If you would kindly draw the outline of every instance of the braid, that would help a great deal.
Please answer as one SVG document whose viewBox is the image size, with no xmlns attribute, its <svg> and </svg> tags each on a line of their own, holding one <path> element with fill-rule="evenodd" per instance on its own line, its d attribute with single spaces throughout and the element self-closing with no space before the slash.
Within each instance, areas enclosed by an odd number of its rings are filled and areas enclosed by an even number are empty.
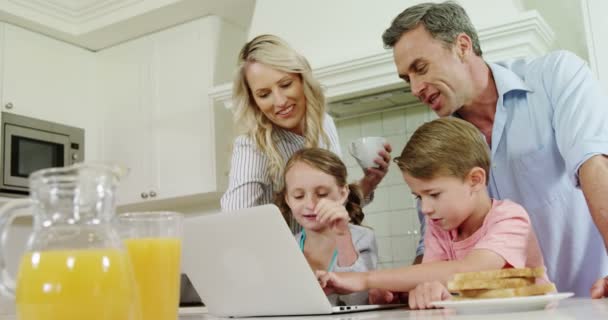
<svg viewBox="0 0 608 320">
<path fill-rule="evenodd" d="M 360 186 L 356 184 L 352 183 L 348 185 L 350 190 L 345 206 L 348 213 L 352 223 L 356 225 L 361 225 L 364 218 L 364 214 L 362 210 L 362 192 Z"/>
</svg>

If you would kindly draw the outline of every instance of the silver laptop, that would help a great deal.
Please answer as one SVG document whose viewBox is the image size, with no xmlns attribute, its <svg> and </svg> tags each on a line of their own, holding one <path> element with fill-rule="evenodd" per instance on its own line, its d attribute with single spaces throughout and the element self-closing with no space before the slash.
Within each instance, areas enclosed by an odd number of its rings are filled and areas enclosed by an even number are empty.
<svg viewBox="0 0 608 320">
<path fill-rule="evenodd" d="M 272 204 L 230 212 L 187 218 L 184 228 L 183 257 L 183 270 L 191 281 L 195 289 L 210 313 L 219 316 L 231 316 L 235 317 L 250 316 L 307 315 L 360 311 L 398 307 L 404 305 L 365 305 L 332 307 L 314 275 L 277 207 Z"/>
</svg>

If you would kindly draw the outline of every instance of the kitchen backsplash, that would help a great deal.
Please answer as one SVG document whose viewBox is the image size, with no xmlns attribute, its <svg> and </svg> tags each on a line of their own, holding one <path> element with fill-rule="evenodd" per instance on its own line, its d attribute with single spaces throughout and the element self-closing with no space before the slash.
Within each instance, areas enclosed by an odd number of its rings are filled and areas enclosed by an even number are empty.
<svg viewBox="0 0 608 320">
<path fill-rule="evenodd" d="M 388 174 L 376 189 L 373 202 L 364 208 L 365 218 L 363 223 L 375 230 L 379 251 L 379 268 L 386 268 L 411 264 L 415 256 L 415 252 L 420 236 L 418 219 L 415 207 L 415 200 L 402 178 L 400 170 L 395 164 L 391 162 Z M 363 176 L 363 172 L 354 159 L 348 152 L 348 144 L 355 139 L 364 136 L 385 136 L 393 148 L 392 157 L 398 156 L 411 135 L 421 124 L 436 118 L 435 114 L 423 105 L 342 120 L 337 120 L 336 124 L 340 139 L 343 158 L 347 166 L 350 181 L 358 180 Z"/>
</svg>

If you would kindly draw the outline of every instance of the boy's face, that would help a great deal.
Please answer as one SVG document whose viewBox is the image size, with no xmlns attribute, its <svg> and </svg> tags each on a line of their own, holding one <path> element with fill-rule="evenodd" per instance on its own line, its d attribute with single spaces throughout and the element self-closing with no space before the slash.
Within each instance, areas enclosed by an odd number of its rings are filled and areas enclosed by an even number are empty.
<svg viewBox="0 0 608 320">
<path fill-rule="evenodd" d="M 303 162 L 297 162 L 287 171 L 285 176 L 286 190 L 285 199 L 292 212 L 295 219 L 302 227 L 308 230 L 320 231 L 327 226 L 320 223 L 316 220 L 317 215 L 314 211 L 317 204 L 321 199 L 325 199 L 337 202 L 342 203 L 347 199 L 349 191 L 347 186 L 339 187 L 334 176 L 330 175 Z"/>
<path fill-rule="evenodd" d="M 432 179 L 424 180 L 418 179 L 404 172 L 403 175 L 404 179 L 416 197 L 420 202 L 420 206 L 422 213 L 428 216 L 431 222 L 445 230 L 452 230 L 458 228 L 475 210 L 474 191 L 474 187 L 467 179 L 463 180 L 456 177 L 437 177 Z"/>
</svg>

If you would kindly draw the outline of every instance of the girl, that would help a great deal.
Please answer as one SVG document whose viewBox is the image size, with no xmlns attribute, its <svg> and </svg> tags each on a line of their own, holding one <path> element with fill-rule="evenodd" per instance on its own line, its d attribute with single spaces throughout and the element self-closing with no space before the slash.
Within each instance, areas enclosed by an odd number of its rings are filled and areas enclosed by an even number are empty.
<svg viewBox="0 0 608 320">
<path fill-rule="evenodd" d="M 295 236 L 308 262 L 313 270 L 326 270 L 336 272 L 357 272 L 375 269 L 377 262 L 377 247 L 373 230 L 360 226 L 364 216 L 361 207 L 361 196 L 358 185 L 353 184 L 347 185 L 347 170 L 340 158 L 330 151 L 318 148 L 307 148 L 297 151 L 287 162 L 283 178 L 284 188 L 276 195 L 276 202 L 288 222 L 293 218 L 303 229 Z M 332 304 L 366 304 L 368 300 L 366 292 L 339 296 L 334 295 L 329 297 Z"/>
</svg>

